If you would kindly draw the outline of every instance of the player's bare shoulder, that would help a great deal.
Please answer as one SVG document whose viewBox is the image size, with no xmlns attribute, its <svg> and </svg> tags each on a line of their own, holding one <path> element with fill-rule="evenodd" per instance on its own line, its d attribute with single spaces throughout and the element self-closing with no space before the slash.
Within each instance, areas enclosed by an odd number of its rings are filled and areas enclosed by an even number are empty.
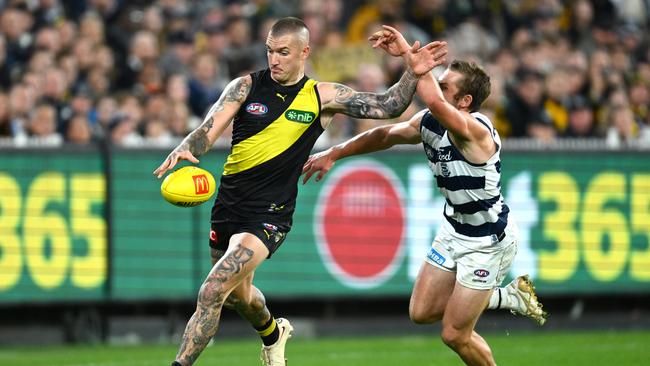
<svg viewBox="0 0 650 366">
<path fill-rule="evenodd" d="M 247 97 L 251 89 L 252 85 L 252 77 L 249 75 L 245 75 L 232 80 L 226 87 L 223 94 L 223 102 L 228 103 L 236 102 L 243 103 Z"/>
<path fill-rule="evenodd" d="M 320 98 L 321 106 L 323 113 L 331 112 L 335 102 L 337 95 L 343 94 L 350 95 L 354 92 L 351 88 L 341 84 L 330 82 L 320 82 L 316 85 Z"/>
<path fill-rule="evenodd" d="M 321 110 L 321 123 L 323 128 L 327 128 L 332 119 L 333 115 L 336 113 L 345 112 L 345 108 L 339 103 L 337 103 L 337 95 L 340 100 L 341 95 L 351 95 L 355 92 L 350 88 L 341 84 L 330 82 L 319 82 L 316 86 L 320 100 Z"/>
<path fill-rule="evenodd" d="M 229 118 L 236 113 L 237 109 L 244 103 L 250 92 L 252 85 L 252 79 L 250 75 L 245 75 L 232 80 L 226 87 L 219 98 L 217 102 L 216 101 L 206 115 L 209 120 L 214 114 L 227 110 L 223 113 L 227 113 Z"/>
<path fill-rule="evenodd" d="M 468 112 L 462 113 L 468 122 L 469 132 L 470 132 L 471 140 L 476 142 L 485 141 L 492 141 L 494 136 L 492 135 L 496 134 L 496 129 L 492 127 L 478 117 Z"/>
</svg>

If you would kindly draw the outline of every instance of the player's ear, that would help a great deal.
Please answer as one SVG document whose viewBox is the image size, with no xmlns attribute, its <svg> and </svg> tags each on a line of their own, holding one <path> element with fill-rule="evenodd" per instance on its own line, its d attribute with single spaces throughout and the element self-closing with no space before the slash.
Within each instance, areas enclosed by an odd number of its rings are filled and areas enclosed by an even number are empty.
<svg viewBox="0 0 650 366">
<path fill-rule="evenodd" d="M 473 101 L 473 97 L 469 94 L 465 94 L 461 99 L 459 105 L 460 108 L 465 108 L 469 109 Z"/>
<path fill-rule="evenodd" d="M 302 50 L 301 55 L 302 59 L 307 59 L 309 57 L 310 53 L 310 47 L 309 45 L 305 45 Z"/>
</svg>

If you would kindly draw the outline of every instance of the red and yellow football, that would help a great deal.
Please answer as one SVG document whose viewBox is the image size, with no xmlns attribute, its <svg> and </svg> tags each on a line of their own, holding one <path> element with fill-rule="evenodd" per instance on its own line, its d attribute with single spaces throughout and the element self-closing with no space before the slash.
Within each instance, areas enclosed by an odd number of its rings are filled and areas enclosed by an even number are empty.
<svg viewBox="0 0 650 366">
<path fill-rule="evenodd" d="M 202 204 L 211 198 L 215 192 L 216 188 L 215 180 L 212 174 L 206 170 L 195 166 L 185 166 L 167 175 L 163 181 L 161 187 L 161 193 L 165 200 L 179 207 L 193 207 Z"/>
</svg>

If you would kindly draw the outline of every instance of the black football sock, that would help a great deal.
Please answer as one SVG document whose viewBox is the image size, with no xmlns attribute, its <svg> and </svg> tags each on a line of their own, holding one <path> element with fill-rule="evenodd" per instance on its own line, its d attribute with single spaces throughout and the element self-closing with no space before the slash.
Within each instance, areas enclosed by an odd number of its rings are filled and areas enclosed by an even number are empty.
<svg viewBox="0 0 650 366">
<path fill-rule="evenodd" d="M 253 327 L 256 329 L 262 340 L 264 345 L 267 346 L 274 344 L 278 340 L 279 336 L 279 329 L 276 322 L 275 317 L 271 316 L 270 320 L 261 327 Z"/>
<path fill-rule="evenodd" d="M 176 361 L 172 362 L 171 366 L 183 366 L 183 365 Z"/>
</svg>

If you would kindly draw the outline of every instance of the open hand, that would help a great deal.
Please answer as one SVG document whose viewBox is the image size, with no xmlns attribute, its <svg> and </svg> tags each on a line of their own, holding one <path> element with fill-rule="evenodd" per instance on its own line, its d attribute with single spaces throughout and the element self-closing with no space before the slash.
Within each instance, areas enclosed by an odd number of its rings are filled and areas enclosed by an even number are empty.
<svg viewBox="0 0 650 366">
<path fill-rule="evenodd" d="M 418 76 L 425 74 L 435 67 L 446 63 L 446 56 L 448 52 L 446 42 L 436 41 L 430 43 L 421 48 L 418 40 L 411 46 L 399 31 L 391 26 L 383 25 L 381 30 L 369 37 L 369 41 L 373 42 L 372 48 L 381 48 L 389 54 L 393 56 L 404 56 L 410 69 Z"/>
<path fill-rule="evenodd" d="M 406 55 L 406 59 L 409 66 L 415 75 L 420 76 L 425 74 L 437 66 L 442 65 L 446 62 L 446 56 L 448 52 L 447 43 L 443 41 L 434 41 L 418 49 L 419 43 L 420 42 L 416 41 L 410 51 Z"/>
<path fill-rule="evenodd" d="M 383 29 L 374 33 L 367 39 L 372 42 L 372 48 L 381 48 L 389 54 L 393 56 L 402 56 L 411 50 L 411 46 L 405 39 L 401 33 L 394 28 L 383 24 Z"/>
<path fill-rule="evenodd" d="M 303 178 L 303 184 L 309 181 L 313 174 L 317 172 L 318 173 L 315 179 L 316 182 L 320 181 L 327 172 L 334 166 L 335 160 L 331 156 L 331 149 L 315 154 L 311 155 L 306 162 L 303 167 L 302 173 L 305 174 Z"/>
<path fill-rule="evenodd" d="M 168 156 L 165 160 L 158 168 L 153 171 L 153 174 L 157 176 L 157 178 L 161 178 L 165 172 L 171 169 L 176 165 L 179 160 L 187 160 L 193 163 L 199 163 L 199 161 L 191 152 L 187 150 L 183 151 L 179 151 L 173 150 Z"/>
</svg>

